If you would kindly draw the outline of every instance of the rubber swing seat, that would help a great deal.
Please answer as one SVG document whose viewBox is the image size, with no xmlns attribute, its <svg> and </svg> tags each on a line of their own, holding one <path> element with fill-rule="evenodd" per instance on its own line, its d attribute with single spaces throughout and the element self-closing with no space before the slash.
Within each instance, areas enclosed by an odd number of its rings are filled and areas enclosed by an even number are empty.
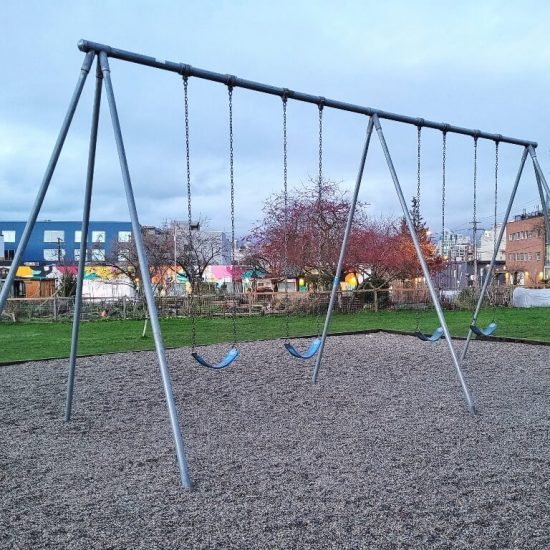
<svg viewBox="0 0 550 550">
<path fill-rule="evenodd" d="M 218 370 L 225 368 L 231 365 L 234 360 L 239 356 L 240 352 L 237 348 L 231 348 L 225 357 L 220 362 L 216 363 L 210 363 L 202 357 L 199 353 L 195 352 L 192 353 L 193 358 L 200 364 L 205 367 L 213 369 Z"/>
<path fill-rule="evenodd" d="M 491 322 L 485 329 L 481 328 L 474 324 L 470 325 L 470 330 L 476 334 L 476 335 L 483 336 L 489 336 L 493 334 L 497 328 L 497 324 L 495 322 Z"/>
<path fill-rule="evenodd" d="M 415 331 L 415 336 L 419 338 L 420 340 L 430 342 L 435 342 L 439 340 L 440 338 L 444 337 L 444 332 L 442 327 L 438 327 L 433 333 L 431 336 L 426 335 L 423 333 L 419 331 Z"/>
<path fill-rule="evenodd" d="M 307 351 L 303 353 L 298 352 L 294 346 L 288 342 L 284 344 L 285 347 L 290 354 L 295 357 L 301 359 L 307 359 L 313 357 L 318 351 L 321 345 L 321 338 L 316 338 L 310 345 Z"/>
</svg>

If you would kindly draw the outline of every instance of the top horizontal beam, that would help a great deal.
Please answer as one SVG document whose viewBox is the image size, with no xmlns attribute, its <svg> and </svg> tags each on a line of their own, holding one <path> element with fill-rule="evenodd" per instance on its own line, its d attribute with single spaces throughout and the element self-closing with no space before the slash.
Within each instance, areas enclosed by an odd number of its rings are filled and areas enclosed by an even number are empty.
<svg viewBox="0 0 550 550">
<path fill-rule="evenodd" d="M 537 147 L 537 142 L 513 138 L 497 134 L 432 121 L 421 118 L 410 117 L 385 111 L 317 96 L 244 79 L 231 75 L 219 73 L 193 67 L 191 65 L 164 60 L 111 47 L 107 45 L 85 40 L 80 40 L 77 47 L 84 52 L 105 52 L 109 57 L 177 73 L 183 76 L 195 77 L 220 83 L 234 87 L 238 87 L 272 95 L 345 111 L 371 116 L 376 114 L 380 119 L 385 119 L 412 125 L 435 129 L 444 132 L 470 136 L 476 139 L 485 139 L 501 143 Z"/>
</svg>

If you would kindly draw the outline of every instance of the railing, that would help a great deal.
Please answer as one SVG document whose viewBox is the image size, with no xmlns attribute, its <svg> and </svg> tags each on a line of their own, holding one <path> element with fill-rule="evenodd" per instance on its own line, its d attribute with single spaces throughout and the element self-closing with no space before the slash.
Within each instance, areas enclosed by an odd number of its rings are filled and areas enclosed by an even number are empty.
<svg viewBox="0 0 550 550">
<path fill-rule="evenodd" d="M 328 306 L 330 292 L 285 292 L 248 292 L 235 294 L 207 294 L 191 296 L 169 296 L 156 298 L 158 312 L 161 317 L 216 316 L 230 316 L 234 309 L 239 316 L 293 314 L 324 314 Z M 335 313 L 353 313 L 363 311 L 377 311 L 387 309 L 412 310 L 433 308 L 427 289 L 423 288 L 411 289 L 393 289 L 339 291 L 335 305 Z M 72 319 L 74 311 L 74 298 L 64 298 L 55 296 L 47 299 L 8 299 L 2 320 L 34 321 L 66 321 Z M 143 298 L 89 298 L 83 297 L 82 320 L 91 320 L 103 318 L 120 319 L 144 319 L 148 312 Z M 468 288 L 454 291 L 445 290 L 438 293 L 444 309 L 474 309 L 480 289 Z M 484 306 L 510 306 L 514 286 L 497 286 L 489 289 Z"/>
</svg>

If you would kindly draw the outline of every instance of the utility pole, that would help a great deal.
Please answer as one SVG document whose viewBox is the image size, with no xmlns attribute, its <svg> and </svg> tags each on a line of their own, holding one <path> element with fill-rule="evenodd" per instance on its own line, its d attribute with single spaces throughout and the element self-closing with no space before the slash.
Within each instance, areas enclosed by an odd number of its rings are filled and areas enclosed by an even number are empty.
<svg viewBox="0 0 550 550">
<path fill-rule="evenodd" d="M 58 263 L 61 263 L 62 259 L 62 255 L 61 244 L 63 241 L 64 240 L 59 237 L 57 239 L 57 257 Z"/>
<path fill-rule="evenodd" d="M 473 259 L 474 275 L 473 282 L 475 287 L 479 286 L 478 285 L 478 264 L 477 243 L 477 231 L 484 231 L 484 228 L 478 228 L 479 222 L 476 220 L 469 222 L 472 226 L 473 244 Z"/>
</svg>

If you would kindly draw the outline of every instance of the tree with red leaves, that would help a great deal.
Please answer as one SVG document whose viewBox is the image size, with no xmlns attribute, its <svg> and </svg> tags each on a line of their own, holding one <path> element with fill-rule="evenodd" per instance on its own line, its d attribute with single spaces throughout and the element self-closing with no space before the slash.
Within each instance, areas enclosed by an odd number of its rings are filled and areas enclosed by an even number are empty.
<svg viewBox="0 0 550 550">
<path fill-rule="evenodd" d="M 263 220 L 252 231 L 247 240 L 249 248 L 245 263 L 264 270 L 280 278 L 291 277 L 303 276 L 308 283 L 320 287 L 328 286 L 335 276 L 343 235 L 350 206 L 350 201 L 347 192 L 340 190 L 335 182 L 323 181 L 319 197 L 317 180 L 312 180 L 307 184 L 291 190 L 288 195 L 287 212 L 287 224 L 285 228 L 284 198 L 283 193 L 274 194 L 265 202 L 263 210 Z M 356 232 L 366 221 L 365 203 L 358 202 L 356 209 L 352 232 Z"/>
<path fill-rule="evenodd" d="M 287 277 L 303 276 L 308 283 L 321 287 L 329 286 L 336 273 L 337 264 L 350 205 L 349 197 L 333 182 L 323 182 L 321 200 L 318 200 L 316 180 L 309 184 L 291 191 L 288 198 L 287 223 L 285 228 L 284 197 L 282 193 L 271 196 L 264 205 L 262 222 L 254 228 L 247 240 L 250 249 L 244 262 L 278 277 L 285 278 L 285 256 Z M 371 220 L 366 216 L 366 204 L 358 202 L 344 264 L 344 273 L 361 274 L 386 286 L 394 280 L 403 280 L 417 277 L 421 272 L 414 245 L 405 222 L 388 219 Z M 423 252 L 430 268 L 436 271 L 441 268 L 442 262 L 429 238 L 429 232 L 413 201 L 412 215 Z"/>
</svg>

